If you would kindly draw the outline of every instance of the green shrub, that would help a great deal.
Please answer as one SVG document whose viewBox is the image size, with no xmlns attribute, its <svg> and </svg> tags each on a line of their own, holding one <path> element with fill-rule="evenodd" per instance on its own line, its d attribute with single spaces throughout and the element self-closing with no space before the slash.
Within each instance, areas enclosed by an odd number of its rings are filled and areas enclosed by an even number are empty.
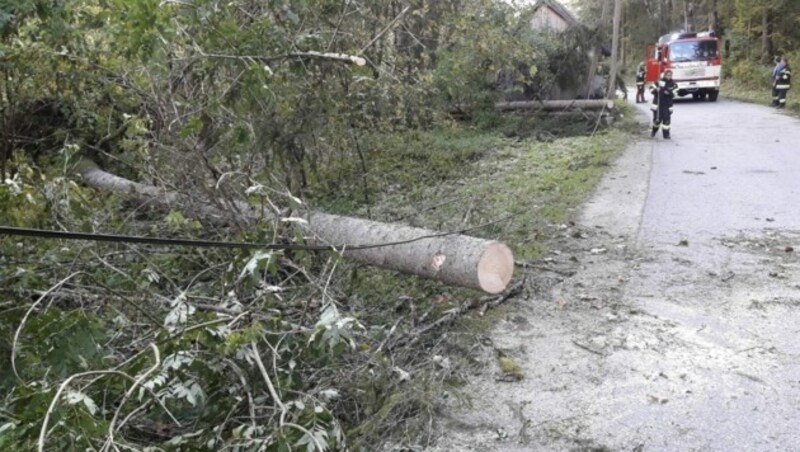
<svg viewBox="0 0 800 452">
<path fill-rule="evenodd" d="M 734 64 L 732 71 L 733 78 L 745 85 L 754 88 L 761 88 L 768 89 L 771 85 L 771 72 L 772 68 L 764 66 L 755 62 L 748 60 L 743 60 Z"/>
</svg>

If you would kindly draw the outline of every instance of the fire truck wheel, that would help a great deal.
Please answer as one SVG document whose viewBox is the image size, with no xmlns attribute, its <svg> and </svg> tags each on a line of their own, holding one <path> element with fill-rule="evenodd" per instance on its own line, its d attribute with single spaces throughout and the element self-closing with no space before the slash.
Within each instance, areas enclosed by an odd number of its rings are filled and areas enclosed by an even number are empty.
<svg viewBox="0 0 800 452">
<path fill-rule="evenodd" d="M 719 92 L 717 91 L 710 91 L 708 95 L 709 99 L 711 102 L 715 102 L 717 101 Z"/>
</svg>

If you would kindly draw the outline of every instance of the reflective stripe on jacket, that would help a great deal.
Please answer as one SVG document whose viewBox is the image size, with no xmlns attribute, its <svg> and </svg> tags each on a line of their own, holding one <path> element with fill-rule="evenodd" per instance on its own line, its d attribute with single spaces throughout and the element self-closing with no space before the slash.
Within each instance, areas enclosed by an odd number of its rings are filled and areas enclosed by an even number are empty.
<svg viewBox="0 0 800 452">
<path fill-rule="evenodd" d="M 671 108 L 673 104 L 674 92 L 677 88 L 677 84 L 672 80 L 667 80 L 663 78 L 659 81 L 658 86 L 654 85 L 651 89 L 651 93 L 653 94 L 653 106 L 659 105 L 662 108 Z M 656 109 L 651 107 L 652 109 Z"/>
<path fill-rule="evenodd" d="M 645 79 L 646 73 L 644 69 L 642 68 L 637 71 L 636 78 L 636 84 L 639 86 L 643 86 L 645 83 Z"/>
<path fill-rule="evenodd" d="M 791 85 L 791 72 L 788 66 L 781 69 L 778 73 L 776 77 L 776 81 L 775 88 L 781 90 L 786 89 L 790 89 Z"/>
</svg>

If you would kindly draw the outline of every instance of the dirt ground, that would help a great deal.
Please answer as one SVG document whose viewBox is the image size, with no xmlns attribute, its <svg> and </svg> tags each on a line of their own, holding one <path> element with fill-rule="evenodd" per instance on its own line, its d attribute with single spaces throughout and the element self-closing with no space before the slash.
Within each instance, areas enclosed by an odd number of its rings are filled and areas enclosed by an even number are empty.
<svg viewBox="0 0 800 452">
<path fill-rule="evenodd" d="M 465 388 L 470 404 L 453 397 L 439 419 L 440 439 L 429 451 L 744 451 L 798 450 L 800 442 L 800 277 L 800 235 L 794 227 L 761 215 L 750 219 L 758 227 L 654 231 L 661 224 L 658 179 L 654 173 L 654 155 L 662 159 L 682 145 L 679 137 L 671 143 L 643 139 L 624 153 L 571 224 L 553 226 L 559 232 L 550 256 L 528 268 L 528 295 L 510 302 L 505 314 L 485 340 L 480 355 L 483 363 Z M 519 365 L 525 377 L 518 381 L 504 374 L 497 361 L 503 355 Z M 674 177 L 699 178 L 716 169 L 691 167 Z M 753 165 L 770 166 L 763 161 Z"/>
</svg>

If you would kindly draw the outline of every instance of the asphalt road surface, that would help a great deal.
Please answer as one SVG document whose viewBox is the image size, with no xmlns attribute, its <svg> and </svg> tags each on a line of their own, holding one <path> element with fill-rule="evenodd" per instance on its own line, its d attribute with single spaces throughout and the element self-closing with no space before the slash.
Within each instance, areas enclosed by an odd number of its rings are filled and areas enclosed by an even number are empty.
<svg viewBox="0 0 800 452">
<path fill-rule="evenodd" d="M 487 369 L 472 376 L 466 391 L 472 398 L 472 406 L 453 402 L 441 419 L 441 441 L 429 450 L 514 451 L 562 450 L 667 451 L 800 451 L 800 196 L 800 120 L 769 107 L 722 100 L 715 102 L 677 101 L 672 123 L 672 140 L 652 139 L 643 124 L 642 140 L 625 152 L 581 211 L 576 226 L 564 226 L 553 255 L 542 263 L 552 269 L 535 272 L 528 298 L 517 302 L 487 339 L 482 356 Z M 522 366 L 526 378 L 512 383 L 502 376 L 496 363 L 498 354 L 509 357 Z M 644 122 L 650 114 L 648 103 L 639 106 Z"/>
</svg>

